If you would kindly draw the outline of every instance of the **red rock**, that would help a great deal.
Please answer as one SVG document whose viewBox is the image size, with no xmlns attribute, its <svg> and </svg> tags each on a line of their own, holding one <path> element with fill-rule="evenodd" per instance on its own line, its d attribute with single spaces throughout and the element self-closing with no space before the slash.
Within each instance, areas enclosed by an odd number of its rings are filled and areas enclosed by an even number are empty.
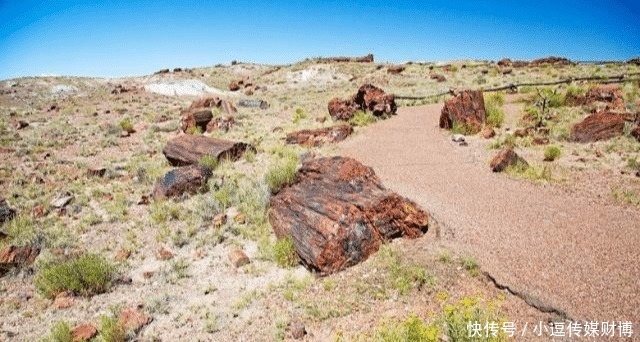
<svg viewBox="0 0 640 342">
<path fill-rule="evenodd" d="M 439 74 L 434 73 L 430 74 L 430 79 L 434 79 L 438 82 L 444 82 L 446 81 L 446 77 L 444 75 L 440 74 Z"/>
<path fill-rule="evenodd" d="M 331 117 L 335 120 L 350 120 L 359 108 L 357 104 L 352 100 L 343 100 L 338 98 L 334 98 L 329 102 L 328 106 L 328 110 Z"/>
<path fill-rule="evenodd" d="M 399 74 L 405 70 L 405 66 L 399 65 L 395 65 L 393 66 L 389 66 L 387 69 L 387 73 L 392 74 Z"/>
<path fill-rule="evenodd" d="M 514 131 L 514 135 L 517 137 L 525 137 L 530 135 L 533 133 L 535 129 L 532 127 L 526 127 L 528 128 L 518 129 Z"/>
<path fill-rule="evenodd" d="M 225 224 L 227 221 L 227 215 L 224 213 L 218 213 L 220 214 L 216 214 L 213 218 L 213 226 L 216 228 L 218 228 Z"/>
<path fill-rule="evenodd" d="M 206 130 L 209 123 L 213 118 L 213 114 L 211 110 L 202 108 L 197 110 L 191 110 L 184 112 L 181 121 L 181 130 L 186 133 L 192 133 L 195 127 L 200 127 L 200 132 L 204 132 Z"/>
<path fill-rule="evenodd" d="M 528 165 L 528 163 L 516 153 L 513 149 L 509 147 L 505 147 L 491 160 L 490 165 L 491 169 L 495 172 L 501 172 L 505 170 L 508 166 L 515 165 L 519 163 L 526 165 Z"/>
<path fill-rule="evenodd" d="M 245 254 L 243 250 L 239 249 L 233 249 L 229 254 L 229 259 L 233 266 L 237 268 L 245 265 L 250 263 L 250 261 L 249 257 Z"/>
<path fill-rule="evenodd" d="M 131 251 L 124 249 L 120 249 L 116 254 L 115 259 L 119 261 L 123 261 L 128 259 L 130 257 L 131 253 Z"/>
<path fill-rule="evenodd" d="M 240 90 L 240 85 L 237 84 L 239 83 L 235 81 L 231 81 L 231 83 L 229 83 L 229 90 L 233 91 L 237 91 Z"/>
<path fill-rule="evenodd" d="M 66 292 L 62 292 L 57 295 L 56 296 L 52 304 L 54 308 L 60 309 L 64 309 L 72 307 L 74 303 L 74 299 L 72 295 Z"/>
<path fill-rule="evenodd" d="M 480 134 L 484 139 L 488 139 L 493 138 L 496 134 L 494 128 L 487 126 L 485 127 L 484 127 L 480 133 Z"/>
<path fill-rule="evenodd" d="M 465 90 L 458 94 L 453 98 L 445 102 L 444 106 L 441 112 L 439 127 L 446 129 L 452 129 L 455 123 L 462 124 L 476 132 L 480 131 L 482 125 L 486 120 L 486 112 L 484 104 L 484 100 L 482 91 L 477 91 Z"/>
<path fill-rule="evenodd" d="M 335 126 L 317 129 L 307 129 L 294 132 L 287 134 L 286 141 L 289 144 L 298 144 L 306 146 L 320 146 L 326 143 L 332 143 L 341 141 L 347 138 L 351 134 L 353 133 L 353 128 L 349 125 L 339 125 Z"/>
<path fill-rule="evenodd" d="M 353 99 L 354 101 L 361 109 L 369 111 L 375 116 L 388 115 L 395 115 L 397 108 L 393 94 L 387 94 L 381 89 L 371 84 L 366 84 L 361 86 Z"/>
<path fill-rule="evenodd" d="M 531 66 L 538 66 L 546 64 L 555 65 L 571 65 L 573 64 L 569 59 L 561 57 L 550 56 L 550 57 L 541 58 L 532 60 L 530 63 Z"/>
<path fill-rule="evenodd" d="M 15 124 L 16 129 L 19 130 L 20 130 L 29 126 L 29 123 L 26 121 L 22 120 L 18 120 Z"/>
<path fill-rule="evenodd" d="M 613 137 L 622 135 L 624 130 L 625 120 L 625 116 L 618 114 L 606 112 L 599 112 L 588 116 L 581 122 L 573 126 L 572 131 L 572 140 L 574 141 L 583 143 L 609 139 Z"/>
<path fill-rule="evenodd" d="M 212 132 L 218 130 L 226 132 L 230 130 L 235 124 L 235 118 L 232 116 L 226 116 L 224 117 L 217 117 L 212 120 L 207 124 L 206 129 L 207 132 Z"/>
<path fill-rule="evenodd" d="M 292 322 L 288 325 L 288 329 L 290 333 L 292 338 L 297 340 L 298 339 L 302 339 L 307 333 L 306 329 L 304 324 L 300 322 Z"/>
<path fill-rule="evenodd" d="M 189 194 L 195 194 L 205 186 L 212 173 L 209 167 L 197 165 L 192 165 L 175 168 L 169 171 L 160 179 L 156 183 L 152 194 L 153 198 L 157 200 L 180 196 L 186 193 Z"/>
<path fill-rule="evenodd" d="M 158 258 L 161 260 L 167 260 L 172 259 L 174 255 L 172 251 L 167 248 L 163 247 L 158 252 Z"/>
<path fill-rule="evenodd" d="M 589 104 L 600 102 L 607 103 L 608 108 L 614 110 L 624 110 L 625 108 L 622 92 L 617 84 L 609 84 L 607 85 L 599 85 L 594 87 L 589 90 L 585 96 L 584 103 Z"/>
<path fill-rule="evenodd" d="M 510 68 L 506 68 L 502 70 L 502 74 L 505 75 L 511 74 L 513 71 L 514 70 Z"/>
<path fill-rule="evenodd" d="M 360 262 L 376 251 L 384 240 L 402 236 L 413 238 L 421 236 L 428 229 L 428 215 L 413 202 L 384 188 L 372 169 L 351 158 L 341 157 L 308 159 L 303 162 L 297 175 L 295 183 L 282 189 L 270 199 L 269 220 L 278 238 L 291 237 L 297 253 L 307 267 L 325 273 L 335 272 Z"/>
<path fill-rule="evenodd" d="M 106 174 L 106 168 L 104 167 L 98 166 L 88 167 L 87 173 L 89 176 L 102 177 Z"/>
<path fill-rule="evenodd" d="M 3 248 L 0 252 L 0 266 L 13 266 L 15 267 L 25 265 L 30 265 L 34 263 L 36 259 L 40 252 L 40 249 L 36 247 L 26 246 L 19 247 L 14 245 L 8 245 Z"/>
<path fill-rule="evenodd" d="M 248 144 L 209 137 L 190 135 L 183 135 L 169 140 L 163 150 L 163 153 L 171 165 L 176 166 L 180 166 L 196 164 L 205 156 L 211 156 L 220 160 L 225 159 L 238 160 L 247 149 L 252 149 Z"/>
<path fill-rule="evenodd" d="M 91 323 L 83 323 L 74 327 L 71 332 L 71 335 L 74 342 L 87 341 L 97 336 L 98 332 L 96 326 Z"/>
<path fill-rule="evenodd" d="M 119 314 L 118 323 L 123 328 L 127 331 L 131 331 L 135 333 L 139 332 L 142 328 L 151 322 L 152 318 L 140 310 L 133 308 L 129 308 L 124 310 Z"/>
</svg>

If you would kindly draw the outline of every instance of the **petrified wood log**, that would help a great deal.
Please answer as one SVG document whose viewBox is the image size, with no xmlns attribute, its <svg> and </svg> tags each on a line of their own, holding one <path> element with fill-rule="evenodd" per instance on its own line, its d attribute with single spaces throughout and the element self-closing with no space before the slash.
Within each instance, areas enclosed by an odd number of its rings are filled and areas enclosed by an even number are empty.
<svg viewBox="0 0 640 342">
<path fill-rule="evenodd" d="M 625 116 L 620 114 L 605 112 L 598 112 L 588 116 L 581 122 L 574 125 L 572 129 L 572 140 L 583 143 L 609 139 L 613 137 L 622 135 L 624 130 L 625 120 Z"/>
<path fill-rule="evenodd" d="M 448 129 L 452 129 L 455 123 L 460 124 L 472 129 L 476 132 L 480 131 L 482 125 L 486 120 L 486 113 L 482 91 L 477 91 L 465 90 L 446 102 L 441 112 L 440 120 L 439 124 L 440 128 Z"/>
<path fill-rule="evenodd" d="M 241 157 L 247 148 L 251 148 L 248 144 L 240 142 L 236 142 L 210 137 L 191 135 L 183 135 L 169 140 L 163 150 L 163 153 L 172 166 L 184 166 L 198 163 L 203 156 L 212 156 L 218 159 L 225 159 L 236 160 Z"/>
<path fill-rule="evenodd" d="M 208 167 L 196 165 L 182 167 L 176 168 L 169 171 L 160 179 L 156 183 L 153 192 L 154 199 L 162 199 L 179 196 L 185 193 L 194 194 L 203 187 L 212 173 Z"/>
<path fill-rule="evenodd" d="M 510 147 L 505 147 L 496 155 L 491 159 L 490 166 L 493 172 L 501 172 L 505 170 L 508 166 L 515 165 L 519 163 L 523 165 L 528 165 L 528 163 L 522 158 Z"/>
<path fill-rule="evenodd" d="M 278 238 L 291 237 L 296 250 L 302 261 L 308 268 L 325 273 L 335 272 L 360 262 L 376 251 L 384 240 L 402 236 L 412 238 L 421 237 L 428 227 L 428 214 L 419 208 L 415 203 L 384 188 L 372 169 L 351 158 L 341 157 L 326 157 L 307 160 L 303 162 L 294 184 L 284 188 L 270 199 L 269 219 Z"/>
<path fill-rule="evenodd" d="M 286 142 L 290 144 L 298 144 L 308 146 L 319 146 L 328 143 L 338 142 L 343 140 L 353 133 L 353 128 L 349 125 L 339 125 L 335 126 L 317 129 L 307 129 L 289 133 L 286 138 Z"/>
</svg>

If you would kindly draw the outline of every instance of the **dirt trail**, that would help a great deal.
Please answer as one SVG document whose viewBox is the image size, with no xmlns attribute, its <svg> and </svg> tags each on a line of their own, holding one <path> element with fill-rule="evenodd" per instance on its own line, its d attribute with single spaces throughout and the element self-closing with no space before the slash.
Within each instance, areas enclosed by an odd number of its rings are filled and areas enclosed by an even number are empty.
<svg viewBox="0 0 640 342">
<path fill-rule="evenodd" d="M 441 104 L 402 108 L 398 116 L 371 126 L 339 145 L 339 153 L 353 157 L 374 168 L 386 186 L 414 200 L 427 210 L 437 222 L 420 244 L 433 244 L 435 239 L 456 251 L 476 257 L 482 269 L 490 274 L 497 283 L 521 294 L 539 306 L 564 312 L 572 319 L 593 321 L 630 320 L 637 323 L 640 318 L 640 211 L 619 206 L 600 204 L 578 193 L 570 194 L 555 185 L 536 185 L 491 172 L 487 164 L 492 152 L 486 149 L 483 141 L 472 139 L 466 148 L 451 142 L 448 134 L 439 130 L 438 125 Z"/>
</svg>

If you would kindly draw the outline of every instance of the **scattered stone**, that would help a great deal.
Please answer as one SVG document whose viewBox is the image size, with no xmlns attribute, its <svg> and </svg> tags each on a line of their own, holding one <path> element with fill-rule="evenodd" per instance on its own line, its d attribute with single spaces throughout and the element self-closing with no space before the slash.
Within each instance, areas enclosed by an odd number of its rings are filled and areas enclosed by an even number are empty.
<svg viewBox="0 0 640 342">
<path fill-rule="evenodd" d="M 465 90 L 456 95 L 455 97 L 445 102 L 444 106 L 441 112 L 440 120 L 439 124 L 440 128 L 451 129 L 454 127 L 454 123 L 460 124 L 478 133 L 486 119 L 486 112 L 484 104 L 484 100 L 482 91 Z"/>
<path fill-rule="evenodd" d="M 359 89 L 353 100 L 361 109 L 369 111 L 375 116 L 390 115 L 395 115 L 397 108 L 394 95 L 390 94 L 386 94 L 383 90 L 371 84 L 365 84 L 359 88 Z"/>
<path fill-rule="evenodd" d="M 514 70 L 510 68 L 506 68 L 502 70 L 502 74 L 505 75 L 511 74 L 513 71 Z"/>
<path fill-rule="evenodd" d="M 158 252 L 158 258 L 161 260 L 167 260 L 172 259 L 174 255 L 172 251 L 169 249 L 165 247 L 162 247 Z"/>
<path fill-rule="evenodd" d="M 505 147 L 491 160 L 490 165 L 491 169 L 495 172 L 502 172 L 509 166 L 519 163 L 526 165 L 529 164 L 522 158 L 510 147 Z"/>
<path fill-rule="evenodd" d="M 299 322 L 292 322 L 288 325 L 288 329 L 290 333 L 292 338 L 297 340 L 302 339 L 303 339 L 307 332 L 303 323 Z"/>
<path fill-rule="evenodd" d="M 250 263 L 250 261 L 249 257 L 245 254 L 243 250 L 239 249 L 233 249 L 229 254 L 229 259 L 234 267 L 238 268 Z"/>
<path fill-rule="evenodd" d="M 139 89 L 135 86 L 130 88 L 125 87 L 120 84 L 118 84 L 111 92 L 111 94 L 116 95 L 131 92 L 136 91 Z"/>
<path fill-rule="evenodd" d="M 307 129 L 294 132 L 287 134 L 286 141 L 289 144 L 296 144 L 315 147 L 316 146 L 320 146 L 326 143 L 333 143 L 342 141 L 348 137 L 349 135 L 353 133 L 353 128 L 349 125 L 337 125 L 335 126 L 317 129 Z"/>
<path fill-rule="evenodd" d="M 240 107 L 255 108 L 265 109 L 269 108 L 269 104 L 266 101 L 257 99 L 243 99 L 238 101 L 237 105 Z"/>
<path fill-rule="evenodd" d="M 89 167 L 87 171 L 88 176 L 101 177 L 103 177 L 106 173 L 106 167 L 94 166 L 93 167 Z"/>
<path fill-rule="evenodd" d="M 545 145 L 549 144 L 550 141 L 548 137 L 546 137 L 536 136 L 535 138 L 534 136 L 532 143 L 535 145 Z"/>
<path fill-rule="evenodd" d="M 116 254 L 115 259 L 119 261 L 123 261 L 129 259 L 130 255 L 131 255 L 131 251 L 124 249 L 120 249 Z"/>
<path fill-rule="evenodd" d="M 142 328 L 151 322 L 152 318 L 140 310 L 133 308 L 129 308 L 124 310 L 119 314 L 118 323 L 121 327 L 123 327 L 126 331 L 130 331 L 134 333 L 138 333 Z"/>
<path fill-rule="evenodd" d="M 227 215 L 224 213 L 217 213 L 213 218 L 213 224 L 214 228 L 218 228 L 224 225 L 227 221 Z"/>
<path fill-rule="evenodd" d="M 210 137 L 190 135 L 183 135 L 169 140 L 163 150 L 163 153 L 171 165 L 176 166 L 180 166 L 196 164 L 205 156 L 211 156 L 220 160 L 225 159 L 238 160 L 247 149 L 254 149 L 247 144 L 240 142 L 236 142 Z"/>
<path fill-rule="evenodd" d="M 51 206 L 58 209 L 66 206 L 73 200 L 74 196 L 68 192 L 63 193 L 65 194 L 60 194 L 53 199 L 50 203 Z"/>
<path fill-rule="evenodd" d="M 0 274 L 1 274 L 10 269 L 16 267 L 28 266 L 34 263 L 40 252 L 40 248 L 36 247 L 28 246 L 24 246 L 6 245 L 0 252 Z"/>
<path fill-rule="evenodd" d="M 495 129 L 489 126 L 485 126 L 480 133 L 480 134 L 484 139 L 488 139 L 493 138 L 496 134 Z"/>
<path fill-rule="evenodd" d="M 211 132 L 219 130 L 221 131 L 228 132 L 235 124 L 235 117 L 231 116 L 225 116 L 223 117 L 217 117 L 212 120 L 207 124 L 206 129 L 207 132 Z"/>
<path fill-rule="evenodd" d="M 435 73 L 431 73 L 433 74 L 430 74 L 430 79 L 433 79 L 437 81 L 438 82 L 444 82 L 446 81 L 446 77 L 444 75 Z"/>
<path fill-rule="evenodd" d="M 599 148 L 595 150 L 595 153 L 598 158 L 602 158 L 604 155 L 604 153 Z"/>
<path fill-rule="evenodd" d="M 372 168 L 363 165 L 354 159 L 345 157 L 306 158 L 298 172 L 295 183 L 282 189 L 270 199 L 269 220 L 278 238 L 292 237 L 295 248 L 302 261 L 308 268 L 325 273 L 335 272 L 363 261 L 370 255 L 377 251 L 383 240 L 404 236 L 410 238 L 420 237 L 427 230 L 429 216 L 413 202 L 384 188 Z"/>
<path fill-rule="evenodd" d="M 129 137 L 131 133 L 128 131 L 124 130 L 122 131 L 121 132 L 120 137 L 123 138 Z"/>
<path fill-rule="evenodd" d="M 460 134 L 454 134 L 452 137 L 452 141 L 455 142 L 465 142 L 465 136 Z"/>
<path fill-rule="evenodd" d="M 405 66 L 399 65 L 395 65 L 393 66 L 389 66 L 387 69 L 387 73 L 390 74 L 398 74 L 402 73 L 405 69 Z"/>
<path fill-rule="evenodd" d="M 84 341 L 88 341 L 97 336 L 98 332 L 96 326 L 91 323 L 83 323 L 74 327 L 71 333 L 72 338 L 74 342 Z"/>
<path fill-rule="evenodd" d="M 237 81 L 232 81 L 229 85 L 228 87 L 230 91 L 237 91 L 241 88 L 240 87 Z"/>
<path fill-rule="evenodd" d="M 59 309 L 66 309 L 72 307 L 74 303 L 74 299 L 73 296 L 66 292 L 62 292 L 57 295 L 56 296 L 52 304 L 54 308 Z"/>
<path fill-rule="evenodd" d="M 573 65 L 573 62 L 566 58 L 553 56 L 542 58 L 532 60 L 529 64 L 531 66 L 538 66 L 546 64 L 555 65 Z"/>
<path fill-rule="evenodd" d="M 609 139 L 616 136 L 620 136 L 623 134 L 625 123 L 625 117 L 619 114 L 607 112 L 598 112 L 588 116 L 581 122 L 574 125 L 572 129 L 572 140 L 574 141 L 583 143 Z"/>
<path fill-rule="evenodd" d="M 640 125 L 638 125 L 631 131 L 631 135 L 637 139 L 640 143 Z"/>
<path fill-rule="evenodd" d="M 15 128 L 18 130 L 20 130 L 29 126 L 29 123 L 27 121 L 23 120 L 18 120 L 15 124 Z"/>
<path fill-rule="evenodd" d="M 147 195 L 142 195 L 138 201 L 137 200 L 137 205 L 148 205 L 150 203 L 149 196 Z"/>
<path fill-rule="evenodd" d="M 528 128 L 519 129 L 515 130 L 514 133 L 515 136 L 518 137 L 522 138 L 531 135 L 534 131 L 535 129 L 532 127 L 526 127 Z"/>
<path fill-rule="evenodd" d="M 192 103 L 189 108 L 181 112 L 181 128 L 183 132 L 189 132 L 196 127 L 200 128 L 202 132 L 206 131 L 208 125 L 214 116 L 212 110 L 212 108 L 220 109 L 224 114 L 231 115 L 235 114 L 237 110 L 231 102 L 215 97 L 209 97 L 205 98 L 202 98 L 193 102 Z"/>
<path fill-rule="evenodd" d="M 187 166 L 175 168 L 169 171 L 160 179 L 156 183 L 152 193 L 152 197 L 157 200 L 180 196 L 186 193 L 191 194 L 195 194 L 204 187 L 211 176 L 212 172 L 208 167 L 197 165 L 190 165 Z"/>
<path fill-rule="evenodd" d="M 6 200 L 2 197 L 0 197 L 0 226 L 7 222 L 11 221 L 15 216 L 16 214 L 16 210 L 10 207 L 9 206 Z"/>
<path fill-rule="evenodd" d="M 345 100 L 339 98 L 335 98 L 330 100 L 328 104 L 328 110 L 331 117 L 335 120 L 350 120 L 359 108 L 357 104 L 351 99 Z"/>
</svg>

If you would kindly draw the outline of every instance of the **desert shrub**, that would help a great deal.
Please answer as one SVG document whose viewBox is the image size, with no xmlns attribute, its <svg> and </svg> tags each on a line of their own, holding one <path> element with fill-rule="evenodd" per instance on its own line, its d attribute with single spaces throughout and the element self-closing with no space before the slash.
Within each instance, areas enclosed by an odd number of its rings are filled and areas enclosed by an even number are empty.
<svg viewBox="0 0 640 342">
<path fill-rule="evenodd" d="M 207 155 L 202 157 L 199 161 L 199 165 L 202 166 L 209 168 L 211 170 L 215 170 L 218 165 L 219 165 L 219 160 L 215 156 Z"/>
<path fill-rule="evenodd" d="M 640 194 L 637 193 L 630 189 L 619 187 L 612 189 L 612 195 L 615 200 L 620 203 L 624 204 L 628 204 L 640 207 Z"/>
<path fill-rule="evenodd" d="M 442 323 L 444 335 L 447 336 L 447 340 L 452 341 L 459 341 L 463 342 L 470 341 L 506 341 L 507 337 L 504 333 L 500 332 L 495 337 L 488 333 L 488 336 L 481 332 L 480 337 L 476 336 L 471 336 L 469 328 L 469 324 L 479 324 L 482 326 L 487 323 L 494 323 L 498 324 L 500 320 L 490 306 L 486 308 L 480 305 L 479 299 L 474 297 L 464 297 L 456 303 L 445 306 L 443 316 L 439 318 Z"/>
<path fill-rule="evenodd" d="M 117 316 L 113 315 L 100 315 L 100 337 L 103 342 L 123 342 L 127 340 L 127 333 L 125 329 L 119 322 Z"/>
<path fill-rule="evenodd" d="M 632 156 L 634 157 L 628 157 L 627 162 L 627 166 L 634 171 L 640 171 L 640 161 L 638 161 L 638 157 L 636 156 Z"/>
<path fill-rule="evenodd" d="M 565 104 L 569 104 L 566 102 L 574 98 L 580 97 L 585 95 L 587 91 L 585 88 L 579 86 L 573 85 L 569 85 L 571 86 L 568 86 L 565 92 L 564 98 L 565 100 Z"/>
<path fill-rule="evenodd" d="M 501 127 L 504 121 L 505 115 L 504 111 L 502 109 L 495 106 L 488 106 L 487 108 L 486 106 L 487 113 L 487 117 L 486 121 L 488 125 L 499 128 L 500 127 Z"/>
<path fill-rule="evenodd" d="M 176 204 L 170 201 L 154 201 L 149 208 L 150 212 L 150 217 L 154 223 L 159 224 L 164 223 L 170 220 L 176 220 L 180 218 L 181 208 Z"/>
<path fill-rule="evenodd" d="M 439 341 L 440 332 L 437 326 L 432 324 L 428 324 L 416 315 L 415 314 L 411 314 L 402 321 L 394 321 L 385 323 L 376 329 L 373 338 L 374 341 L 383 342 L 397 342 L 401 341 L 410 342 L 420 342 Z"/>
<path fill-rule="evenodd" d="M 52 326 L 49 335 L 39 340 L 41 342 L 73 342 L 72 334 L 72 330 L 69 324 L 65 321 L 59 321 Z"/>
<path fill-rule="evenodd" d="M 400 252 L 388 245 L 384 245 L 376 255 L 378 263 L 386 270 L 387 270 L 389 275 L 387 279 L 389 286 L 397 290 L 400 295 L 404 295 L 414 288 L 419 288 L 428 283 L 432 283 L 436 280 L 426 272 L 425 268 L 415 264 L 408 263 L 404 263 Z"/>
<path fill-rule="evenodd" d="M 291 237 L 287 236 L 287 237 L 277 240 L 273 246 L 273 256 L 274 260 L 279 266 L 284 267 L 292 267 L 298 264 L 298 258 L 293 241 Z"/>
<path fill-rule="evenodd" d="M 516 163 L 515 165 L 511 165 L 506 168 L 505 172 L 511 176 L 529 180 L 536 182 L 548 182 L 553 180 L 552 172 L 550 167 L 546 165 L 542 167 L 531 165 L 527 165 L 523 163 Z"/>
<path fill-rule="evenodd" d="M 494 92 L 486 96 L 485 101 L 485 106 L 488 104 L 498 106 L 503 106 L 505 102 L 505 98 L 503 93 L 499 92 Z"/>
<path fill-rule="evenodd" d="M 276 193 L 286 186 L 292 184 L 295 180 L 299 158 L 296 154 L 292 155 L 289 154 L 272 163 L 265 175 L 265 181 L 267 184 L 271 193 Z"/>
<path fill-rule="evenodd" d="M 112 280 L 116 271 L 116 266 L 102 256 L 95 254 L 84 254 L 74 259 L 60 261 L 58 260 L 51 261 L 40 267 L 36 276 L 35 283 L 37 290 L 46 297 L 51 298 L 62 292 L 70 292 L 76 295 L 88 296 L 105 292 L 109 289 Z"/>
<path fill-rule="evenodd" d="M 301 108 L 297 108 L 293 117 L 293 123 L 297 124 L 298 123 L 302 120 L 307 119 L 308 117 L 308 115 L 305 110 Z"/>
<path fill-rule="evenodd" d="M 195 135 L 199 135 L 203 133 L 203 131 L 201 127 L 196 125 L 189 127 L 186 132 L 188 134 Z"/>
<path fill-rule="evenodd" d="M 553 161 L 557 159 L 561 154 L 561 151 L 559 147 L 555 146 L 547 146 L 545 149 L 544 156 L 544 160 L 547 161 Z"/>
<path fill-rule="evenodd" d="M 354 115 L 349 121 L 350 124 L 354 126 L 358 126 L 360 127 L 367 126 L 377 121 L 377 118 L 371 113 L 360 110 L 357 110 Z"/>
<path fill-rule="evenodd" d="M 119 124 L 122 129 L 123 130 L 129 133 L 131 133 L 135 132 L 135 130 L 131 121 L 128 118 L 126 119 L 121 120 Z"/>
<path fill-rule="evenodd" d="M 22 246 L 30 244 L 37 240 L 36 225 L 34 221 L 30 216 L 22 215 L 18 215 L 6 224 L 4 228 L 9 240 L 13 245 Z"/>
<path fill-rule="evenodd" d="M 463 257 L 461 260 L 461 264 L 464 269 L 471 275 L 476 277 L 479 273 L 479 266 L 477 262 L 474 258 L 470 257 Z"/>
<path fill-rule="evenodd" d="M 454 134 L 471 135 L 475 134 L 479 132 L 479 129 L 472 125 L 469 125 L 465 123 L 462 123 L 454 121 L 451 129 L 451 133 Z"/>
</svg>

